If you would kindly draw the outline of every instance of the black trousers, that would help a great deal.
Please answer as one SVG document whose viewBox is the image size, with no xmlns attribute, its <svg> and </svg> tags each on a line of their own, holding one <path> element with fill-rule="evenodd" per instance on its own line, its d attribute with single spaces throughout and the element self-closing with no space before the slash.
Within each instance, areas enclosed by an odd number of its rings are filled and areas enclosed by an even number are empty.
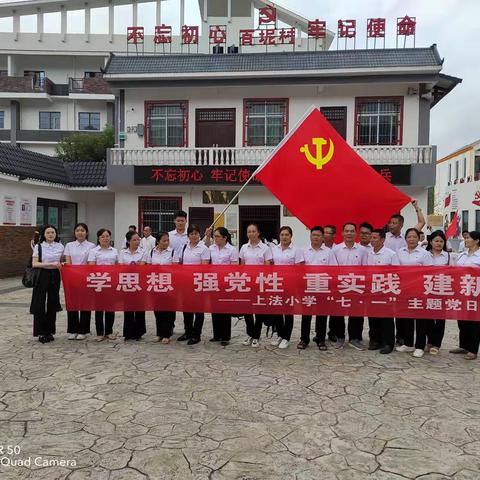
<svg viewBox="0 0 480 480">
<path fill-rule="evenodd" d="M 427 342 L 427 337 L 428 327 L 431 320 L 425 319 L 416 319 L 415 324 L 415 331 L 416 335 L 415 342 L 415 348 L 417 349 L 424 350 L 426 346 Z"/>
<path fill-rule="evenodd" d="M 259 340 L 261 335 L 262 325 L 266 315 L 261 315 L 245 314 L 244 317 L 246 325 L 246 331 L 247 335 L 253 339 Z"/>
<path fill-rule="evenodd" d="M 67 311 L 67 333 L 74 334 L 90 334 L 91 311 Z"/>
<path fill-rule="evenodd" d="M 274 321 L 278 337 L 290 341 L 294 323 L 294 315 L 274 315 Z"/>
<path fill-rule="evenodd" d="M 135 312 L 124 312 L 124 316 L 123 335 L 125 340 L 132 339 L 138 339 L 142 337 L 146 332 L 145 311 L 139 311 Z"/>
<path fill-rule="evenodd" d="M 204 313 L 199 313 L 183 312 L 184 319 L 185 333 L 188 338 L 200 339 L 201 337 L 204 321 Z"/>
<path fill-rule="evenodd" d="M 433 320 L 428 320 L 427 331 L 427 335 L 428 343 L 435 347 L 440 348 L 443 340 L 445 329 L 445 320 L 439 320 L 435 319 Z"/>
<path fill-rule="evenodd" d="M 212 320 L 213 338 L 223 341 L 230 341 L 231 337 L 231 314 L 220 314 L 212 314 Z"/>
<path fill-rule="evenodd" d="M 325 342 L 327 323 L 327 316 L 315 316 L 315 326 L 316 342 L 319 343 Z M 309 345 L 310 340 L 311 324 L 312 316 L 308 315 L 302 315 L 301 326 L 301 335 L 300 340 Z"/>
<path fill-rule="evenodd" d="M 396 328 L 396 338 L 399 343 L 405 345 L 409 347 L 414 347 L 415 319 L 410 318 L 398 318 L 395 320 Z"/>
<path fill-rule="evenodd" d="M 34 315 L 33 322 L 33 336 L 41 336 L 56 333 L 56 313 L 61 310 L 59 295 L 60 285 L 60 272 L 56 269 L 41 269 L 39 274 L 37 283 L 33 289 L 30 309 L 30 313 Z"/>
<path fill-rule="evenodd" d="M 379 344 L 383 346 L 389 346 L 393 347 L 395 343 L 395 337 L 394 318 L 369 317 L 369 334 L 370 342 Z"/>
<path fill-rule="evenodd" d="M 106 336 L 112 334 L 113 330 L 113 326 L 115 317 L 115 312 L 111 312 L 95 311 L 95 320 L 96 330 L 97 336 Z M 103 321 L 105 317 L 105 322 Z"/>
<path fill-rule="evenodd" d="M 175 324 L 176 312 L 166 311 L 155 311 L 154 313 L 156 321 L 156 335 L 162 339 L 165 338 L 169 338 L 172 336 Z"/>
<path fill-rule="evenodd" d="M 349 317 L 348 322 L 348 332 L 349 340 L 362 340 L 362 334 L 363 330 L 364 318 L 362 317 Z M 332 316 L 331 319 L 331 331 L 335 337 L 341 339 L 345 339 L 345 317 L 337 316 Z"/>
<path fill-rule="evenodd" d="M 459 346 L 464 349 L 471 353 L 478 354 L 479 347 L 480 341 L 480 321 L 458 321 L 459 333 Z"/>
</svg>

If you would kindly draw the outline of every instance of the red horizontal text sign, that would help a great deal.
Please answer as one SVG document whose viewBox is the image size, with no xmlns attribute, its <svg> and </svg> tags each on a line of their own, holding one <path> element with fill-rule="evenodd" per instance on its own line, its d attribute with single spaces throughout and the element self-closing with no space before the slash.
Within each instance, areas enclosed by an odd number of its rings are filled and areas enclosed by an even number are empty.
<svg viewBox="0 0 480 480">
<path fill-rule="evenodd" d="M 480 300 L 480 269 L 465 267 L 360 267 L 200 265 L 144 266 L 127 265 L 99 266 L 65 266 L 62 271 L 67 310 L 134 311 L 160 310 L 243 314 L 248 313 L 273 314 L 319 314 L 385 317 L 393 317 L 477 320 Z"/>
</svg>

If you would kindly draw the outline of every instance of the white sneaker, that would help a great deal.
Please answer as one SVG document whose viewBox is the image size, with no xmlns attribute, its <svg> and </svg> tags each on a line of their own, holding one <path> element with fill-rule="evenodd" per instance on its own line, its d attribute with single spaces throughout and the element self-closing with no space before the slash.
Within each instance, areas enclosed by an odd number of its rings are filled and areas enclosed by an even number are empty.
<svg viewBox="0 0 480 480">
<path fill-rule="evenodd" d="M 257 348 L 261 345 L 260 344 L 259 340 L 255 339 L 253 339 L 251 345 L 251 347 L 256 348 Z"/>
<path fill-rule="evenodd" d="M 284 339 L 282 339 L 279 345 L 280 350 L 281 349 L 285 349 L 288 348 L 288 347 L 290 343 L 288 340 Z"/>
<path fill-rule="evenodd" d="M 76 340 L 84 340 L 86 339 L 86 335 L 82 334 L 78 334 L 76 337 Z"/>
<path fill-rule="evenodd" d="M 75 340 L 77 338 L 77 334 L 71 333 L 70 334 L 69 333 L 67 337 L 68 339 L 69 340 Z"/>
<path fill-rule="evenodd" d="M 245 346 L 250 346 L 252 343 L 252 338 L 250 337 L 248 337 L 241 343 Z"/>
<path fill-rule="evenodd" d="M 412 357 L 420 358 L 424 356 L 424 350 L 420 349 L 415 349 L 412 355 L 414 356 Z"/>
<path fill-rule="evenodd" d="M 282 338 L 280 337 L 276 337 L 276 338 L 271 340 L 270 344 L 273 346 L 278 347 L 282 341 Z"/>
<path fill-rule="evenodd" d="M 414 347 L 410 347 L 405 345 L 400 345 L 402 346 L 398 346 L 394 349 L 398 352 L 412 352 L 416 349 Z"/>
</svg>

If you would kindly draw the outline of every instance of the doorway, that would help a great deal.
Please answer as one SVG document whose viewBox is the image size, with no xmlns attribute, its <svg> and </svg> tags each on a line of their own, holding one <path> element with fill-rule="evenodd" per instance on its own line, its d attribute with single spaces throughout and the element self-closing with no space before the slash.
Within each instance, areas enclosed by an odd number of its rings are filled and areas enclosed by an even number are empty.
<svg viewBox="0 0 480 480">
<path fill-rule="evenodd" d="M 196 225 L 200 228 L 200 233 L 202 237 L 206 229 L 211 226 L 214 220 L 214 207 L 190 207 L 188 214 L 188 221 L 189 225 Z"/>
<path fill-rule="evenodd" d="M 267 240 L 278 239 L 278 234 L 280 227 L 280 206 L 265 206 L 239 206 L 239 230 L 240 246 L 248 242 L 247 234 L 246 231 L 249 224 L 254 223 L 259 226 L 261 236 Z"/>
<path fill-rule="evenodd" d="M 196 109 L 196 147 L 200 148 L 203 147 L 235 147 L 235 114 L 236 110 L 234 108 L 230 109 Z"/>
<path fill-rule="evenodd" d="M 347 107 L 341 106 L 335 107 L 320 107 L 321 112 L 343 139 L 346 139 L 347 127 Z"/>
</svg>

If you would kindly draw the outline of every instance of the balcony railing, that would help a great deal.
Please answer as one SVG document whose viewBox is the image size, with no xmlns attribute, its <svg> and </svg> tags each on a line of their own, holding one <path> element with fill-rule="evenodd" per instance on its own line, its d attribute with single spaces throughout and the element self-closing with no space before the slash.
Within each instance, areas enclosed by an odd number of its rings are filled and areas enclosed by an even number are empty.
<svg viewBox="0 0 480 480">
<path fill-rule="evenodd" d="M 43 93 L 52 94 L 54 84 L 50 79 L 43 77 L 25 76 L 21 77 L 9 76 L 0 76 L 0 92 L 27 93 Z"/>
<path fill-rule="evenodd" d="M 144 148 L 140 149 L 114 148 L 109 151 L 110 165 L 147 166 L 152 165 L 161 166 L 178 165 L 189 166 L 242 165 L 259 165 L 273 151 L 273 147 L 255 147 L 233 148 L 211 147 L 213 148 Z M 368 163 L 374 165 L 394 165 L 431 164 L 433 157 L 433 146 L 358 146 L 353 149 Z"/>
<path fill-rule="evenodd" d="M 104 78 L 100 77 L 87 77 L 83 78 L 69 78 L 69 89 L 70 93 L 97 94 L 111 94 L 111 90 L 107 82 Z"/>
</svg>

